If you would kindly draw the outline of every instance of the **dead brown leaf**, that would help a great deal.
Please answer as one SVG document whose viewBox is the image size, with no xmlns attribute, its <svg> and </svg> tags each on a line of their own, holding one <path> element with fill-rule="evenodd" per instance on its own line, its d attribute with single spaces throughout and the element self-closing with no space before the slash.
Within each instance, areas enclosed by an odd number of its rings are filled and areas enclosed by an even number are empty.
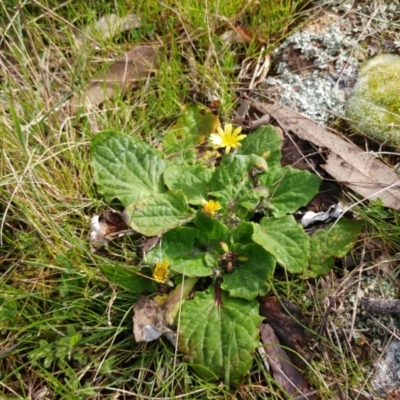
<svg viewBox="0 0 400 400">
<path fill-rule="evenodd" d="M 264 316 L 267 320 L 267 322 L 274 330 L 281 343 L 286 346 L 294 350 L 295 351 L 290 353 L 290 357 L 296 366 L 301 369 L 304 369 L 309 361 L 313 358 L 312 354 L 308 352 L 304 349 L 310 340 L 310 335 L 305 326 L 307 326 L 307 322 L 305 318 L 300 312 L 296 306 L 287 301 L 283 301 L 284 307 L 282 305 L 280 301 L 274 296 L 266 296 L 260 300 L 260 315 Z"/>
<path fill-rule="evenodd" d="M 112 97 L 115 93 L 120 91 L 124 92 L 131 86 L 140 80 L 149 76 L 158 67 L 157 58 L 157 48 L 147 45 L 138 47 L 126 53 L 106 70 L 91 80 L 83 94 L 75 95 L 70 102 L 71 112 L 76 113 L 81 106 L 88 105 L 98 106 L 108 98 Z"/>
<path fill-rule="evenodd" d="M 301 374 L 298 369 L 294 367 L 292 362 L 286 352 L 281 346 L 279 341 L 272 327 L 268 324 L 262 324 L 260 330 L 261 341 L 264 345 L 267 359 L 271 369 L 272 375 L 277 384 L 289 394 L 291 395 L 298 394 L 305 394 L 309 393 L 308 384 Z"/>
<path fill-rule="evenodd" d="M 120 212 L 115 211 L 111 210 L 107 210 L 101 215 L 94 215 L 91 220 L 91 230 L 90 235 L 91 251 L 95 252 L 99 249 L 108 244 L 109 241 L 121 236 L 128 235 L 132 235 L 136 232 L 128 226 L 124 221 Z"/>
<path fill-rule="evenodd" d="M 326 148 L 330 151 L 324 165 L 321 165 L 327 172 L 339 182 L 342 183 L 367 199 L 374 200 L 380 198 L 385 206 L 395 209 L 400 210 L 400 180 L 395 172 L 380 161 L 369 154 L 364 152 L 355 145 L 322 128 L 311 120 L 289 109 L 279 105 L 258 104 L 264 111 L 272 116 L 284 130 L 289 131 L 295 134 L 300 138 L 308 141 L 321 148 Z"/>
<path fill-rule="evenodd" d="M 175 345 L 176 343 L 173 331 L 166 326 L 165 322 L 164 313 L 158 303 L 153 299 L 142 295 L 133 306 L 134 312 L 133 320 L 134 328 L 134 334 L 136 342 L 146 341 L 147 342 L 152 341 L 158 338 L 162 335 L 165 334 L 168 339 Z"/>
</svg>

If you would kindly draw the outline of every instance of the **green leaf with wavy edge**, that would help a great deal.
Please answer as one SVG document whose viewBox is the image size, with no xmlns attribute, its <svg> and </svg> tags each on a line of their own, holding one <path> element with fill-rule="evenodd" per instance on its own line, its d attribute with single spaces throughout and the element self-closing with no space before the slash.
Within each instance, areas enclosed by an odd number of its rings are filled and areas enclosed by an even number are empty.
<svg viewBox="0 0 400 400">
<path fill-rule="evenodd" d="M 175 165 L 167 168 L 164 172 L 163 178 L 165 183 L 170 190 L 181 190 L 186 196 L 190 204 L 197 205 L 201 205 L 203 199 L 206 199 L 207 195 L 208 184 L 214 171 L 210 168 L 205 169 L 203 166 L 183 166 Z"/>
<path fill-rule="evenodd" d="M 161 243 L 146 254 L 146 262 L 153 264 L 158 260 L 163 260 L 168 259 L 170 263 L 170 267 L 171 271 L 191 277 L 195 277 L 208 276 L 212 274 L 212 269 L 206 263 L 205 257 L 206 253 L 196 246 L 195 242 L 199 233 L 197 229 L 186 227 L 179 227 L 164 234 Z"/>
<path fill-rule="evenodd" d="M 303 206 L 307 205 L 312 198 L 318 193 L 320 185 L 322 181 L 318 176 L 307 171 L 296 170 L 288 166 L 283 168 L 277 167 L 271 168 L 258 177 L 258 184 L 267 187 L 270 193 L 270 205 L 274 216 L 278 218 L 289 213 L 293 213 Z"/>
<path fill-rule="evenodd" d="M 131 204 L 166 191 L 166 189 L 160 177 L 164 170 L 166 165 L 159 152 L 142 140 L 138 140 L 120 133 L 111 131 L 104 131 L 96 134 L 91 141 L 91 164 L 94 170 L 94 178 L 99 192 L 103 194 L 108 203 L 113 199 L 118 198 L 124 206 Z"/>
<path fill-rule="evenodd" d="M 309 257 L 309 237 L 304 231 L 301 225 L 297 223 L 292 216 L 287 216 L 279 219 L 269 218 L 263 218 L 258 225 L 253 223 L 254 232 L 252 236 L 253 241 L 261 246 L 275 257 L 278 263 L 292 273 L 301 273 L 307 268 Z"/>
<path fill-rule="evenodd" d="M 180 191 L 170 192 L 155 195 L 140 202 L 132 204 L 126 207 L 122 215 L 125 222 L 136 231 L 147 236 L 155 236 L 165 232 L 190 221 L 194 216 L 194 211 L 188 207 L 186 196 Z"/>
<path fill-rule="evenodd" d="M 257 300 L 249 301 L 231 297 L 224 291 L 209 290 L 205 292 L 196 293 L 194 299 L 184 303 L 180 320 L 179 350 L 185 354 L 188 362 L 198 375 L 208 380 L 215 380 L 224 379 L 226 385 L 238 386 L 248 372 L 252 363 L 254 352 L 259 342 L 259 326 L 263 318 L 259 316 L 259 306 Z"/>
<path fill-rule="evenodd" d="M 204 106 L 199 104 L 188 104 L 183 107 L 182 113 L 175 124 L 165 135 L 162 144 L 166 155 L 171 155 L 179 163 L 187 163 L 194 162 L 196 158 L 195 153 L 195 146 L 205 140 L 220 124 L 217 116 L 213 115 L 211 110 Z"/>
<path fill-rule="evenodd" d="M 156 291 L 156 285 L 154 281 L 150 278 L 150 271 L 147 269 L 142 269 L 120 265 L 104 264 L 99 264 L 99 267 L 108 280 L 113 283 L 117 284 L 126 289 L 134 293 L 140 294 L 144 291 Z M 149 278 L 144 278 L 147 270 L 149 273 Z"/>
<path fill-rule="evenodd" d="M 242 146 L 237 153 L 239 155 L 250 155 L 254 154 L 259 156 L 266 160 L 269 167 L 280 166 L 282 141 L 283 142 L 282 136 L 275 127 L 270 125 L 268 126 L 263 126 L 251 133 L 241 142 Z"/>
<path fill-rule="evenodd" d="M 270 287 L 270 283 L 275 269 L 275 258 L 260 246 L 256 244 L 249 244 L 244 246 L 234 246 L 233 251 L 237 252 L 239 257 L 245 257 L 249 260 L 245 261 L 237 260 L 232 273 L 225 273 L 223 277 L 223 282 L 221 286 L 224 290 L 227 290 L 232 297 L 238 297 L 249 300 L 252 300 L 259 295 L 265 295 L 268 291 Z"/>
<path fill-rule="evenodd" d="M 232 158 L 224 157 L 223 162 L 216 170 L 211 179 L 210 184 L 211 191 L 209 194 L 215 197 L 221 204 L 223 208 L 222 212 L 228 219 L 233 213 L 242 218 L 246 218 L 257 206 L 260 199 L 265 193 L 253 189 L 254 183 L 251 179 L 249 173 L 254 166 L 260 165 L 260 168 L 264 168 L 266 165 L 263 159 L 255 155 L 236 155 Z M 230 163 L 226 163 L 230 160 Z"/>
<path fill-rule="evenodd" d="M 207 215 L 199 210 L 196 214 L 193 223 L 198 228 L 199 232 L 199 241 L 202 245 L 206 246 L 221 242 L 228 242 L 230 235 L 230 229 L 226 225 L 219 221 Z"/>
<path fill-rule="evenodd" d="M 310 264 L 308 269 L 303 274 L 304 277 L 316 277 L 327 274 L 333 268 L 335 261 L 335 257 L 343 257 L 352 249 L 359 235 L 362 231 L 362 222 L 360 221 L 342 219 L 337 222 L 315 232 L 310 238 Z"/>
<path fill-rule="evenodd" d="M 247 244 L 253 243 L 252 236 L 254 232 L 253 228 L 253 224 L 250 222 L 242 222 L 232 231 L 231 238 L 231 243 L 239 243 L 244 245 Z"/>
</svg>

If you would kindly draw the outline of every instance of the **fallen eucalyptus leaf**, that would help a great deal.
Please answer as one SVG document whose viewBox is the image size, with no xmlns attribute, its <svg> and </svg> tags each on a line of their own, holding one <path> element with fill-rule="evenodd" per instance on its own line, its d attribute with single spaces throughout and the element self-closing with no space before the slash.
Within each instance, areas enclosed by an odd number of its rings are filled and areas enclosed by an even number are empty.
<svg viewBox="0 0 400 400">
<path fill-rule="evenodd" d="M 282 389 L 286 391 L 289 395 L 300 394 L 304 395 L 309 393 L 308 384 L 297 368 L 294 367 L 292 361 L 285 350 L 282 347 L 272 327 L 267 324 L 261 324 L 260 333 L 261 340 L 264 345 L 267 360 L 271 370 L 274 379 Z"/>
<path fill-rule="evenodd" d="M 324 165 L 321 165 L 327 172 L 337 180 L 350 188 L 367 199 L 374 200 L 380 198 L 384 206 L 400 210 L 400 180 L 397 174 L 391 169 L 369 154 L 359 149 L 356 145 L 337 136 L 321 127 L 311 120 L 289 109 L 277 104 L 272 105 L 264 104 L 257 104 L 258 109 L 270 114 L 279 124 L 284 130 L 292 132 L 302 139 L 309 141 L 322 148 L 328 148 L 330 151 Z M 253 101 L 251 105 L 256 105 Z"/>
<path fill-rule="evenodd" d="M 273 329 L 282 345 L 294 350 L 289 353 L 289 357 L 298 368 L 303 369 L 307 367 L 307 363 L 311 361 L 313 356 L 309 351 L 310 334 L 307 329 L 308 323 L 307 319 L 302 315 L 300 310 L 293 304 L 286 300 L 280 301 L 276 296 L 266 296 L 260 300 L 260 315 L 266 318 L 268 323 Z"/>
<path fill-rule="evenodd" d="M 157 58 L 157 48 L 152 46 L 147 45 L 145 46 L 140 46 L 124 54 L 120 59 L 115 62 L 106 70 L 99 74 L 90 81 L 84 93 L 75 95 L 71 100 L 70 104 L 71 112 L 76 113 L 81 106 L 90 105 L 98 106 L 117 92 L 123 92 L 135 83 L 144 78 L 148 77 L 158 67 Z"/>
</svg>

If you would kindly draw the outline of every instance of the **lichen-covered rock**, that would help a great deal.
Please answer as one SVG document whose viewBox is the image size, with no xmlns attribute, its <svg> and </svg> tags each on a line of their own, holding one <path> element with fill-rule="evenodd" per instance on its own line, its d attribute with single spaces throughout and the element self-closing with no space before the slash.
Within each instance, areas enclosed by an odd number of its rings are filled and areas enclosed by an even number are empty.
<svg viewBox="0 0 400 400">
<path fill-rule="evenodd" d="M 351 119 L 350 124 L 355 131 L 366 135 L 380 143 L 398 147 L 400 146 L 400 56 L 385 54 L 376 57 L 367 62 L 360 70 L 359 77 L 352 93 L 347 103 L 346 110 L 346 116 Z"/>
</svg>

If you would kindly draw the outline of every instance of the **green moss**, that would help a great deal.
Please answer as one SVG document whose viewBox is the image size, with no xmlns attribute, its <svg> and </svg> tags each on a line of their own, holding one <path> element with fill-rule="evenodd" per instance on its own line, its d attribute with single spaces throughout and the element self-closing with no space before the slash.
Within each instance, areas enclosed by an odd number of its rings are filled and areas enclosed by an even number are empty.
<svg viewBox="0 0 400 400">
<path fill-rule="evenodd" d="M 385 54 L 376 57 L 369 61 L 361 68 L 358 80 L 346 107 L 346 116 L 351 119 L 350 123 L 353 129 L 366 135 L 379 142 L 395 146 L 400 146 L 400 56 Z"/>
</svg>

